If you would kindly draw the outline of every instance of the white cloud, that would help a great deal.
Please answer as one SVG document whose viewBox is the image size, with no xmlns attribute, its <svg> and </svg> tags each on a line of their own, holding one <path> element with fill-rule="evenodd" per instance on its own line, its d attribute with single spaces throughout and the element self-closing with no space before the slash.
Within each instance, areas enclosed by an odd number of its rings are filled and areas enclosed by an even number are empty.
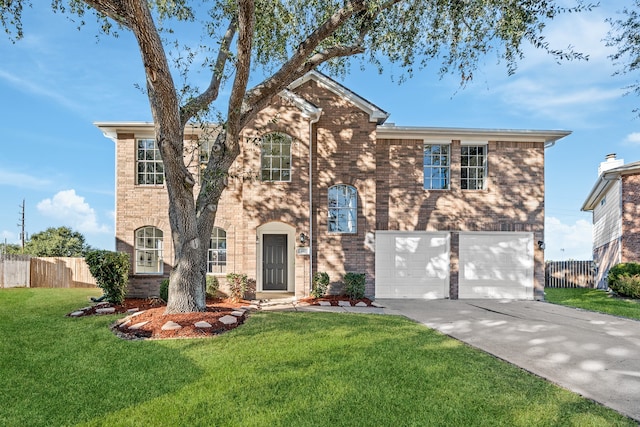
<svg viewBox="0 0 640 427">
<path fill-rule="evenodd" d="M 634 132 L 629 134 L 628 134 L 624 140 L 624 143 L 628 145 L 640 145 L 640 132 Z"/>
<path fill-rule="evenodd" d="M 589 221 L 582 219 L 577 220 L 572 224 L 565 224 L 559 218 L 547 216 L 545 222 L 545 259 L 557 261 L 572 259 L 577 260 L 592 260 L 592 225 Z"/>
<path fill-rule="evenodd" d="M 0 243 L 4 243 L 5 241 L 8 243 L 16 243 L 19 239 L 19 238 L 16 233 L 11 232 L 6 230 L 2 230 L 0 233 L 0 237 L 1 239 Z"/>
<path fill-rule="evenodd" d="M 37 204 L 37 208 L 40 213 L 46 216 L 59 220 L 63 220 L 65 224 L 83 233 L 111 233 L 110 228 L 103 224 L 99 224 L 94 209 L 86 202 L 84 198 L 76 194 L 74 189 L 57 192 L 51 199 L 45 199 Z"/>
<path fill-rule="evenodd" d="M 4 185 L 13 186 L 21 188 L 41 189 L 41 188 L 49 185 L 50 181 L 43 179 L 30 175 L 22 173 L 9 171 L 0 169 L 0 185 Z"/>
</svg>

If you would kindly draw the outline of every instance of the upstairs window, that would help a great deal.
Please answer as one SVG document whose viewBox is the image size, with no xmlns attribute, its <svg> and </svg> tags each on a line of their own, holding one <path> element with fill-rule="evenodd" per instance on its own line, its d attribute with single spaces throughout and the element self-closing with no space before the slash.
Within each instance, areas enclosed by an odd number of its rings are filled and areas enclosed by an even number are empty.
<svg viewBox="0 0 640 427">
<path fill-rule="evenodd" d="M 210 239 L 208 252 L 207 271 L 209 273 L 226 273 L 227 251 L 227 245 L 226 232 L 223 228 L 214 227 L 212 231 L 211 239 Z"/>
<path fill-rule="evenodd" d="M 145 226 L 135 231 L 135 246 L 136 274 L 161 274 L 163 271 L 163 233 L 160 229 L 150 226 Z"/>
<path fill-rule="evenodd" d="M 436 144 L 424 143 L 424 158 L 423 162 L 424 180 L 424 190 L 446 190 L 450 188 L 450 144 Z"/>
<path fill-rule="evenodd" d="M 137 185 L 164 185 L 164 168 L 159 149 L 157 147 L 155 139 L 137 139 Z"/>
<path fill-rule="evenodd" d="M 287 182 L 291 181 L 291 137 L 282 133 L 270 133 L 262 137 L 261 154 L 261 177 L 262 181 L 273 182 Z"/>
<path fill-rule="evenodd" d="M 487 172 L 487 145 L 463 145 L 461 148 L 461 188 L 464 190 L 480 190 L 485 189 Z"/>
<path fill-rule="evenodd" d="M 336 185 L 329 188 L 328 193 L 328 231 L 335 233 L 357 233 L 357 191 L 354 187 L 347 185 Z"/>
</svg>

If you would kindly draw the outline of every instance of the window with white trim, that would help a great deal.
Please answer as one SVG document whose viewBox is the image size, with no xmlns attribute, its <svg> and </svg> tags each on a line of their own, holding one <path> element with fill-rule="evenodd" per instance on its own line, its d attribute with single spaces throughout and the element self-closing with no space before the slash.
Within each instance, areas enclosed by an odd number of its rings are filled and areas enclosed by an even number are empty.
<svg viewBox="0 0 640 427">
<path fill-rule="evenodd" d="M 464 190 L 480 190 L 485 189 L 487 172 L 487 145 L 461 145 L 461 188 Z"/>
<path fill-rule="evenodd" d="M 424 190 L 448 190 L 450 187 L 450 144 L 434 144 L 425 142 L 423 152 Z"/>
<path fill-rule="evenodd" d="M 287 182 L 291 181 L 291 149 L 292 137 L 283 133 L 276 132 L 263 135 L 261 143 L 261 177 L 262 181 L 273 182 Z"/>
<path fill-rule="evenodd" d="M 158 148 L 155 139 L 137 139 L 137 160 L 136 164 L 137 172 L 136 184 L 140 185 L 164 185 L 164 169 L 162 159 Z"/>
<path fill-rule="evenodd" d="M 328 191 L 328 231 L 335 233 L 357 233 L 357 191 L 354 186 L 340 184 L 330 187 Z"/>
<path fill-rule="evenodd" d="M 212 231 L 211 239 L 210 239 L 208 252 L 207 271 L 209 273 L 226 273 L 227 253 L 227 244 L 226 231 L 223 229 L 215 226 Z"/>
<path fill-rule="evenodd" d="M 161 274 L 163 271 L 163 232 L 158 228 L 151 226 L 145 226 L 135 231 L 135 263 L 136 267 L 135 274 Z"/>
</svg>

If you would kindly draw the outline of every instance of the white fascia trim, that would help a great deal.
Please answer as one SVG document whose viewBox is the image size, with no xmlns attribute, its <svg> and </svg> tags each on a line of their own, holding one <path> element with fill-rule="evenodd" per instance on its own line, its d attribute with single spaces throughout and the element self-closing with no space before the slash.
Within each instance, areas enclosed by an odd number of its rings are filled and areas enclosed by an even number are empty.
<svg viewBox="0 0 640 427">
<path fill-rule="evenodd" d="M 344 98 L 362 110 L 369 114 L 369 121 L 381 125 L 389 116 L 389 114 L 375 105 L 346 88 L 328 77 L 314 70 L 312 70 L 296 80 L 289 85 L 288 89 L 294 90 L 298 87 L 311 80 L 316 82 L 337 95 Z"/>
<path fill-rule="evenodd" d="M 295 93 L 287 89 L 285 89 L 279 93 L 279 96 L 288 101 L 292 103 L 301 110 L 303 117 L 304 117 L 313 121 L 319 119 L 322 110 Z"/>
<path fill-rule="evenodd" d="M 608 170 L 601 174 L 587 197 L 580 211 L 593 211 L 605 194 L 607 194 L 613 183 L 619 179 L 624 175 L 636 174 L 640 173 L 640 161 L 632 163 Z"/>
<path fill-rule="evenodd" d="M 378 139 L 440 139 L 444 138 L 452 140 L 471 141 L 487 141 L 492 140 L 516 142 L 543 142 L 548 145 L 557 141 L 571 134 L 571 131 L 559 130 L 532 130 L 498 129 L 460 128 L 438 127 L 418 127 L 410 126 L 378 125 L 377 130 Z"/>
<path fill-rule="evenodd" d="M 154 126 L 154 122 L 94 122 L 93 124 L 99 129 L 100 129 L 105 137 L 116 142 L 118 133 L 130 133 L 134 134 L 136 138 L 145 137 L 153 138 L 155 134 Z M 200 126 L 193 124 L 188 124 L 185 128 L 185 135 L 201 134 L 202 130 Z"/>
</svg>

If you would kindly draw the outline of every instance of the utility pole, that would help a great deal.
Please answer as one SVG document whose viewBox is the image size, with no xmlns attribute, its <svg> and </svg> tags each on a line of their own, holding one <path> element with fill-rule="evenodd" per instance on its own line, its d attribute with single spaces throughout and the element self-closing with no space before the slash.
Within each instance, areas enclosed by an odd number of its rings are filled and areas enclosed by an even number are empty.
<svg viewBox="0 0 640 427">
<path fill-rule="evenodd" d="M 21 242 L 22 254 L 24 254 L 25 242 L 26 238 L 25 231 L 25 199 L 23 199 L 22 205 L 18 206 L 22 209 L 19 213 L 20 217 L 18 227 L 20 227 L 21 231 L 20 236 Z"/>
</svg>

